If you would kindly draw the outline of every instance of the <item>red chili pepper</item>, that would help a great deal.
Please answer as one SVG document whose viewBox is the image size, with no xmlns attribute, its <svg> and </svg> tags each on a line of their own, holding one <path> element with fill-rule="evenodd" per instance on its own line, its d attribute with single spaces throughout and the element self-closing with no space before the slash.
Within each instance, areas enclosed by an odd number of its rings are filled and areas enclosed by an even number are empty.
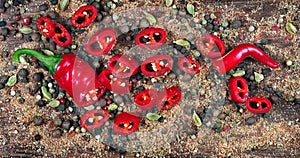
<svg viewBox="0 0 300 158">
<path fill-rule="evenodd" d="M 92 5 L 84 5 L 86 6 L 81 6 L 73 15 L 71 21 L 72 21 L 72 25 L 78 28 L 82 28 L 87 26 L 91 24 L 96 18 L 98 13 L 96 8 Z"/>
<path fill-rule="evenodd" d="M 119 78 L 127 78 L 131 76 L 136 74 L 139 70 L 139 63 L 134 59 L 129 56 L 125 55 L 118 54 L 114 56 L 108 61 L 107 69 L 111 71 L 114 75 L 115 76 Z"/>
<path fill-rule="evenodd" d="M 55 34 L 55 28 L 54 24 L 50 18 L 43 16 L 39 18 L 38 18 L 37 22 L 37 26 L 39 31 L 44 37 L 49 38 L 53 37 Z"/>
<path fill-rule="evenodd" d="M 158 93 L 155 89 L 147 89 L 149 90 L 144 90 L 140 92 L 134 96 L 134 101 L 140 108 L 144 110 L 148 110 L 152 108 L 156 103 L 156 100 Z"/>
<path fill-rule="evenodd" d="M 139 45 L 141 47 L 146 47 L 152 49 L 156 49 L 158 48 L 165 42 L 166 38 L 166 31 L 164 29 L 160 28 L 157 28 L 151 27 L 143 30 L 139 33 L 137 35 L 135 39 L 137 45 Z"/>
<path fill-rule="evenodd" d="M 54 29 L 55 27 L 55 35 L 53 37 L 54 42 L 58 45 L 64 47 L 69 46 L 72 42 L 72 38 L 69 32 L 63 25 L 56 23 Z"/>
<path fill-rule="evenodd" d="M 223 74 L 229 71 L 235 67 L 239 64 L 247 57 L 251 57 L 257 60 L 265 65 L 270 67 L 273 68 L 277 68 L 281 65 L 275 61 L 271 58 L 262 50 L 258 47 L 252 44 L 242 44 L 237 46 L 223 57 L 218 59 L 212 60 L 212 63 L 215 67 L 217 71 L 221 74 Z"/>
<path fill-rule="evenodd" d="M 142 73 L 143 73 L 148 76 L 154 77 L 158 77 L 164 75 L 172 69 L 173 64 L 173 60 L 170 55 L 162 54 L 161 55 L 157 55 L 149 58 L 142 63 L 141 65 L 141 69 Z"/>
<path fill-rule="evenodd" d="M 229 86 L 230 95 L 230 99 L 238 103 L 242 103 L 246 101 L 248 98 L 249 91 L 247 81 L 242 77 L 232 77 L 229 81 L 228 88 Z"/>
<path fill-rule="evenodd" d="M 73 54 L 64 54 L 60 55 L 48 56 L 42 54 L 34 50 L 23 48 L 25 49 L 20 49 L 15 52 L 12 57 L 12 61 L 16 62 L 20 62 L 19 57 L 24 54 L 30 55 L 36 58 L 46 66 L 54 79 L 57 81 L 58 85 L 68 93 L 73 99 L 77 106 L 81 107 L 85 107 L 90 105 L 94 103 L 105 93 L 106 89 L 97 79 L 97 76 L 94 70 L 90 65 L 80 58 Z"/>
<path fill-rule="evenodd" d="M 160 103 L 157 103 L 158 108 L 162 110 L 168 110 L 172 108 L 178 103 L 180 102 L 182 95 L 181 91 L 178 87 L 174 86 L 172 86 L 159 93 L 159 99 Z"/>
<path fill-rule="evenodd" d="M 214 35 L 210 34 L 206 34 L 202 36 L 202 37 L 198 39 L 196 44 L 199 51 L 204 55 L 209 58 L 213 58 L 211 59 L 222 57 L 225 53 L 225 46 L 222 40 L 218 37 Z"/>
<path fill-rule="evenodd" d="M 100 127 L 109 119 L 110 115 L 107 111 L 102 110 L 98 110 L 94 109 L 95 110 L 86 111 L 82 116 L 80 120 L 80 125 L 84 128 L 88 130 L 93 130 Z"/>
<path fill-rule="evenodd" d="M 115 134 L 122 135 L 127 135 L 133 133 L 138 129 L 141 118 L 137 115 L 135 113 L 131 113 L 123 112 L 119 114 L 118 114 L 115 119 L 114 121 L 113 130 Z"/>
<path fill-rule="evenodd" d="M 258 114 L 266 113 L 270 111 L 272 107 L 272 103 L 268 100 L 270 99 L 258 97 L 252 97 L 248 99 L 246 103 L 246 107 L 249 111 L 253 113 Z"/>
<path fill-rule="evenodd" d="M 198 61 L 196 61 L 191 57 L 183 57 L 179 59 L 178 60 L 178 65 L 181 70 L 188 74 L 193 75 L 194 75 L 200 72 L 200 65 Z"/>
<path fill-rule="evenodd" d="M 115 45 L 117 36 L 115 30 L 111 28 L 105 28 L 98 31 L 90 38 L 85 46 L 87 52 L 93 55 L 98 56 L 105 54 L 111 50 L 114 45 Z"/>
</svg>

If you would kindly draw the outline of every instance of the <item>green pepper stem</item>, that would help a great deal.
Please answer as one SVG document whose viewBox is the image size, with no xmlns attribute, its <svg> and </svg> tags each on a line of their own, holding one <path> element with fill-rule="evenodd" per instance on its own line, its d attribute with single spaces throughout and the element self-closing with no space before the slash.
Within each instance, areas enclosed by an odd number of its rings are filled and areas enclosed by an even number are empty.
<svg viewBox="0 0 300 158">
<path fill-rule="evenodd" d="M 54 74 L 55 72 L 56 67 L 58 64 L 62 59 L 61 55 L 48 56 L 41 53 L 32 49 L 23 48 L 21 49 L 17 49 L 19 50 L 15 51 L 12 57 L 12 61 L 15 62 L 20 62 L 20 56 L 24 54 L 30 55 L 36 58 L 46 66 L 51 74 Z"/>
</svg>

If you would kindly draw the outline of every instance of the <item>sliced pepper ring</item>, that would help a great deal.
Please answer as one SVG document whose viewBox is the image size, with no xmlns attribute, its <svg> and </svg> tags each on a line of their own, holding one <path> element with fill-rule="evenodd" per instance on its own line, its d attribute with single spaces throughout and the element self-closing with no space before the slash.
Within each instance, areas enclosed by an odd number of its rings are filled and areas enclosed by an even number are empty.
<svg viewBox="0 0 300 158">
<path fill-rule="evenodd" d="M 118 54 L 114 56 L 108 61 L 108 67 L 107 65 L 108 70 L 110 70 L 114 75 L 115 76 L 119 78 L 127 78 L 131 76 L 136 74 L 139 71 L 138 66 L 139 68 L 139 64 L 136 60 L 129 56 L 125 55 Z"/>
<path fill-rule="evenodd" d="M 199 62 L 194 60 L 192 57 L 188 56 L 189 57 L 183 57 L 179 59 L 178 60 L 178 67 L 183 71 L 188 74 L 193 75 L 194 75 L 200 72 L 200 66 Z"/>
<path fill-rule="evenodd" d="M 182 95 L 181 91 L 178 87 L 174 86 L 170 86 L 172 87 L 167 88 L 163 91 L 159 93 L 158 101 L 157 105 L 159 109 L 164 110 L 168 110 L 172 108 L 178 103 L 179 103 L 182 97 Z"/>
<path fill-rule="evenodd" d="M 164 29 L 160 28 L 148 27 L 150 28 L 147 28 L 138 33 L 135 39 L 137 45 L 139 45 L 141 47 L 146 47 L 152 49 L 156 49 L 158 48 L 165 42 L 166 38 L 166 31 Z"/>
<path fill-rule="evenodd" d="M 146 89 L 148 90 L 144 90 L 138 93 L 134 96 L 134 101 L 140 108 L 144 110 L 148 110 L 152 108 L 156 103 L 156 99 L 158 95 L 158 94 L 157 90 L 153 89 Z"/>
<path fill-rule="evenodd" d="M 82 116 L 80 120 L 80 126 L 88 130 L 93 130 L 100 127 L 109 119 L 110 115 L 107 111 L 102 110 L 98 110 L 94 109 L 95 110 L 86 111 Z"/>
<path fill-rule="evenodd" d="M 232 77 L 229 81 L 228 88 L 229 86 L 230 95 L 230 99 L 238 103 L 242 103 L 246 101 L 248 99 L 249 91 L 247 82 L 244 78 L 239 76 L 240 77 Z"/>
<path fill-rule="evenodd" d="M 204 34 L 203 36 L 198 39 L 196 43 L 197 47 L 198 50 L 205 56 L 209 58 L 215 59 L 216 58 L 222 57 L 225 53 L 226 49 L 225 50 L 225 46 L 222 40 L 218 37 L 214 35 L 210 34 Z"/>
<path fill-rule="evenodd" d="M 170 55 L 162 54 L 161 55 L 157 55 L 149 58 L 144 61 L 141 65 L 141 69 L 142 73 L 148 76 L 153 77 L 157 77 L 165 75 L 165 73 L 169 72 L 172 69 L 173 65 L 173 60 Z"/>
<path fill-rule="evenodd" d="M 58 45 L 64 47 L 69 46 L 72 42 L 72 38 L 68 30 L 62 25 L 58 23 L 56 23 L 54 27 L 55 29 L 55 35 L 53 37 L 54 42 Z"/>
<path fill-rule="evenodd" d="M 50 18 L 43 16 L 41 17 L 39 17 L 37 21 L 37 26 L 39 31 L 44 37 L 48 38 L 52 38 L 55 34 L 55 28 L 54 24 Z"/>
<path fill-rule="evenodd" d="M 269 99 L 265 98 L 257 97 L 252 97 L 247 100 L 246 105 L 247 110 L 253 113 L 257 114 L 261 114 L 266 113 L 270 111 L 272 107 L 272 104 Z"/>
<path fill-rule="evenodd" d="M 115 134 L 122 135 L 122 136 L 127 135 L 133 133 L 138 129 L 141 118 L 137 115 L 134 113 L 123 112 L 119 114 L 118 114 L 115 119 L 114 121 L 113 130 Z"/>
<path fill-rule="evenodd" d="M 78 28 L 82 28 L 87 26 L 91 24 L 96 18 L 98 13 L 96 8 L 92 5 L 84 5 L 86 6 L 81 6 L 73 15 L 71 21 L 73 26 L 77 27 Z"/>
</svg>

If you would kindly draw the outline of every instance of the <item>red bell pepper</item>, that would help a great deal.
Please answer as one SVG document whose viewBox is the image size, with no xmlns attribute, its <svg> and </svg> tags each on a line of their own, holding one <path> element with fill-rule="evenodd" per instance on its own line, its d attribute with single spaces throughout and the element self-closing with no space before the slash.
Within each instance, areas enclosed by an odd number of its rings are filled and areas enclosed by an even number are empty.
<svg viewBox="0 0 300 158">
<path fill-rule="evenodd" d="M 55 29 L 55 35 L 53 37 L 54 42 L 58 45 L 64 47 L 69 46 L 72 42 L 72 38 L 69 32 L 63 25 L 56 23 L 54 27 Z"/>
<path fill-rule="evenodd" d="M 114 133 L 120 135 L 127 135 L 133 133 L 138 129 L 141 118 L 137 115 L 135 113 L 131 113 L 123 112 L 119 114 L 118 114 L 115 119 L 114 121 L 113 128 Z"/>
<path fill-rule="evenodd" d="M 212 59 L 221 57 L 225 54 L 226 48 L 225 50 L 225 46 L 222 40 L 218 37 L 214 35 L 210 34 L 204 34 L 203 36 L 198 39 L 196 45 L 197 45 L 197 49 L 205 56 Z"/>
<path fill-rule="evenodd" d="M 137 35 L 135 39 L 137 45 L 141 46 L 139 47 L 144 47 L 152 49 L 156 49 L 158 48 L 165 42 L 166 38 L 166 31 L 164 29 L 160 28 L 157 28 L 151 27 L 143 30 L 139 33 Z"/>
<path fill-rule="evenodd" d="M 54 24 L 50 18 L 43 16 L 41 17 L 39 17 L 37 21 L 37 26 L 39 31 L 44 37 L 48 38 L 52 38 L 55 34 L 55 28 Z"/>
<path fill-rule="evenodd" d="M 54 79 L 57 81 L 58 85 L 68 93 L 73 99 L 77 106 L 81 107 L 85 107 L 90 105 L 94 103 L 105 93 L 106 89 L 97 79 L 97 76 L 94 70 L 90 65 L 80 58 L 73 54 L 64 54 L 60 55 L 48 56 L 42 54 L 34 50 L 23 48 L 25 49 L 20 49 L 15 52 L 12 57 L 12 61 L 16 62 L 20 62 L 19 57 L 24 54 L 30 55 L 36 58 L 46 66 Z"/>
<path fill-rule="evenodd" d="M 96 18 L 98 13 L 96 8 L 92 5 L 84 5 L 86 6 L 81 6 L 73 15 L 71 21 L 73 26 L 77 27 L 78 28 L 82 28 L 87 26 L 91 24 Z"/>
<path fill-rule="evenodd" d="M 105 28 L 98 31 L 90 38 L 85 46 L 86 50 L 88 53 L 96 56 L 100 56 L 110 51 L 115 44 L 116 42 L 117 36 L 115 30 L 111 28 Z"/>
<path fill-rule="evenodd" d="M 110 114 L 106 111 L 102 110 L 98 110 L 94 109 L 95 110 L 86 111 L 82 116 L 80 120 L 80 126 L 88 130 L 92 130 L 100 127 L 110 118 Z"/>
<path fill-rule="evenodd" d="M 242 77 L 232 77 L 229 81 L 228 88 L 229 86 L 230 95 L 230 99 L 238 103 L 242 103 L 246 101 L 248 98 L 249 91 L 247 81 Z"/>
<path fill-rule="evenodd" d="M 158 100 L 157 105 L 159 109 L 164 110 L 168 110 L 172 108 L 178 103 L 179 103 L 182 97 L 182 95 L 181 91 L 178 87 L 174 86 L 170 86 L 172 87 L 167 88 L 163 91 L 159 93 L 158 98 Z"/>
<path fill-rule="evenodd" d="M 148 110 L 152 108 L 156 103 L 156 101 L 158 94 L 157 90 L 153 89 L 146 89 L 148 90 L 144 90 L 140 92 L 134 96 L 134 101 L 140 108 L 144 110 Z"/>
<path fill-rule="evenodd" d="M 246 105 L 247 110 L 253 113 L 258 114 L 266 113 L 270 111 L 272 107 L 272 104 L 269 99 L 265 98 L 257 97 L 252 97 L 247 100 Z"/>
<path fill-rule="evenodd" d="M 199 62 L 195 60 L 191 57 L 183 57 L 178 59 L 178 65 L 181 70 L 188 74 L 193 75 L 194 75 L 200 72 L 200 66 Z"/>
<path fill-rule="evenodd" d="M 142 73 L 148 76 L 153 77 L 158 77 L 164 75 L 172 69 L 173 65 L 173 60 L 170 55 L 162 54 L 161 55 L 157 55 L 149 58 L 144 61 L 141 65 L 141 69 Z"/>
<path fill-rule="evenodd" d="M 127 55 L 124 55 L 118 54 L 114 56 L 108 61 L 107 69 L 110 70 L 113 74 L 115 76 L 119 78 L 127 78 L 131 76 L 136 74 L 139 70 L 139 63 L 134 59 Z"/>
</svg>

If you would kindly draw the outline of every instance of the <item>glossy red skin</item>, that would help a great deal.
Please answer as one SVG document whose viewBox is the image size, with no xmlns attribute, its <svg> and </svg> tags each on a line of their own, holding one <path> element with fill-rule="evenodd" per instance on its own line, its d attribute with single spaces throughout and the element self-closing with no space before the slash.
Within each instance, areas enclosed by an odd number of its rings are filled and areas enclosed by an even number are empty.
<svg viewBox="0 0 300 158">
<path fill-rule="evenodd" d="M 129 56 L 125 55 L 118 54 L 114 56 L 108 61 L 107 69 L 111 71 L 113 75 L 119 78 L 127 78 L 131 76 L 136 74 L 139 70 L 139 63 L 134 59 Z M 126 67 L 129 68 L 130 71 L 129 72 L 127 71 L 125 72 L 123 71 Z M 121 66 L 117 67 L 116 64 L 117 61 Z"/>
<path fill-rule="evenodd" d="M 182 97 L 182 95 L 181 91 L 178 87 L 174 86 L 172 86 L 159 93 L 158 97 L 158 101 L 157 104 L 158 108 L 162 110 L 169 110 L 174 107 L 177 103 L 179 103 Z"/>
<path fill-rule="evenodd" d="M 119 114 L 118 114 L 115 119 L 114 121 L 113 128 L 114 133 L 120 135 L 124 136 L 133 133 L 138 129 L 141 118 L 136 114 L 135 113 L 123 112 Z M 122 127 L 119 126 L 122 124 L 129 124 L 131 121 L 133 124 L 131 128 L 130 129 Z"/>
<path fill-rule="evenodd" d="M 57 81 L 58 85 L 68 93 L 73 99 L 77 106 L 81 107 L 85 107 L 90 105 L 94 103 L 101 97 L 102 97 L 106 90 L 106 88 L 97 80 L 97 76 L 93 68 L 88 64 L 84 61 L 75 55 L 73 54 L 63 54 L 62 59 L 56 67 L 55 72 L 52 76 Z M 92 90 L 96 89 L 98 90 L 96 94 L 94 95 L 98 98 L 97 99 L 86 100 L 85 96 Z"/>
<path fill-rule="evenodd" d="M 78 27 L 76 28 L 81 28 L 85 27 L 89 25 L 96 19 L 98 12 L 96 8 L 92 5 L 84 5 L 86 6 L 81 6 L 73 15 L 71 21 L 73 26 Z M 84 21 L 81 23 L 76 22 L 76 20 L 79 18 L 84 18 Z M 92 13 L 91 17 L 89 14 L 86 15 L 82 13 L 86 11 L 90 12 Z"/>
<path fill-rule="evenodd" d="M 173 58 L 172 60 L 171 56 L 164 54 L 160 54 L 162 55 L 157 55 L 149 58 L 144 61 L 141 65 L 141 69 L 142 73 L 148 76 L 153 77 L 157 77 L 165 75 L 165 73 L 169 72 L 172 69 L 173 65 Z M 167 66 L 162 68 L 161 70 L 157 71 L 151 71 L 147 70 L 147 64 L 154 63 L 160 64 L 158 63 L 163 60 L 167 60 L 168 64 Z"/>
<path fill-rule="evenodd" d="M 247 110 L 253 113 L 257 114 L 261 114 L 266 113 L 270 111 L 272 107 L 272 104 L 269 99 L 265 98 L 257 97 L 252 97 L 247 100 L 246 105 Z M 251 105 L 250 103 L 252 102 L 256 103 L 260 106 L 258 108 L 254 108 L 249 105 Z M 267 106 L 263 108 L 262 106 L 263 103 Z"/>
<path fill-rule="evenodd" d="M 80 123 L 81 127 L 82 127 L 88 130 L 93 130 L 100 127 L 109 119 L 110 115 L 107 111 L 102 110 L 98 110 L 94 109 L 94 110 L 87 111 L 81 116 Z M 94 124 L 90 125 L 86 124 L 86 121 L 90 118 L 94 118 Z M 103 118 L 100 120 L 98 120 L 98 117 L 94 114 L 101 115 Z"/>
<path fill-rule="evenodd" d="M 212 60 L 212 63 L 216 69 L 220 74 L 223 74 L 229 71 L 234 68 L 239 64 L 247 57 L 251 57 L 262 63 L 267 66 L 271 67 L 272 68 L 277 68 L 281 65 L 275 61 L 271 58 L 262 50 L 258 47 L 252 44 L 241 44 L 237 46 L 224 56 L 223 57 L 218 59 Z"/>
<path fill-rule="evenodd" d="M 39 31 L 44 37 L 48 38 L 52 38 L 55 34 L 55 26 L 51 19 L 47 17 L 43 16 L 39 18 L 38 18 L 37 22 L 37 26 L 39 30 Z M 42 30 L 46 29 L 49 32 L 45 32 Z"/>
<path fill-rule="evenodd" d="M 194 75 L 200 72 L 200 65 L 198 61 L 196 61 L 191 57 L 183 57 L 179 59 L 178 60 L 178 65 L 181 70 L 188 74 L 193 75 Z"/>
<path fill-rule="evenodd" d="M 166 39 L 166 31 L 163 29 L 162 28 L 158 28 L 150 27 L 151 28 L 147 28 L 138 33 L 135 39 L 137 45 L 139 45 L 141 47 L 146 48 L 155 49 L 159 48 L 165 41 Z M 149 37 L 150 39 L 150 43 L 148 44 L 141 43 L 140 40 L 141 37 L 145 36 L 145 35 Z M 153 37 L 153 35 L 156 33 L 160 33 L 162 38 L 158 41 L 156 41 Z"/>
<path fill-rule="evenodd" d="M 198 39 L 196 45 L 197 45 L 197 49 L 205 56 L 209 58 L 215 59 L 216 58 L 222 57 L 225 53 L 226 49 L 224 44 L 222 40 L 218 37 L 214 35 L 210 34 L 204 34 L 203 36 Z M 219 49 L 218 51 L 214 50 L 213 49 L 217 47 Z"/>
<path fill-rule="evenodd" d="M 58 45 L 64 47 L 69 46 L 72 42 L 72 38 L 69 32 L 63 25 L 56 23 L 54 28 L 56 29 L 60 29 L 62 31 L 61 33 L 55 32 L 55 35 L 53 37 L 54 42 Z M 65 38 L 68 40 L 64 41 L 61 41 L 60 38 Z"/>
<path fill-rule="evenodd" d="M 229 86 L 230 95 L 230 99 L 238 103 L 242 103 L 246 101 L 248 99 L 249 91 L 247 81 L 242 77 L 232 77 L 229 81 L 228 88 Z M 239 83 L 241 84 L 238 84 Z"/>
<path fill-rule="evenodd" d="M 134 96 L 134 102 L 143 110 L 148 110 L 152 108 L 156 105 L 156 100 L 158 96 L 158 94 L 157 90 L 153 89 L 146 89 L 148 90 L 144 90 L 140 92 Z"/>
<path fill-rule="evenodd" d="M 116 42 L 117 36 L 115 30 L 111 28 L 105 28 L 96 32 L 89 40 L 85 46 L 86 50 L 88 53 L 96 56 L 100 56 L 104 54 L 105 54 L 110 51 L 115 44 Z M 100 43 L 102 47 L 103 48 L 96 48 L 98 49 L 92 48 L 92 44 L 94 44 L 95 43 Z M 107 42 L 107 38 L 105 38 L 109 36 L 110 38 L 111 36 L 111 41 L 109 42 Z"/>
</svg>

